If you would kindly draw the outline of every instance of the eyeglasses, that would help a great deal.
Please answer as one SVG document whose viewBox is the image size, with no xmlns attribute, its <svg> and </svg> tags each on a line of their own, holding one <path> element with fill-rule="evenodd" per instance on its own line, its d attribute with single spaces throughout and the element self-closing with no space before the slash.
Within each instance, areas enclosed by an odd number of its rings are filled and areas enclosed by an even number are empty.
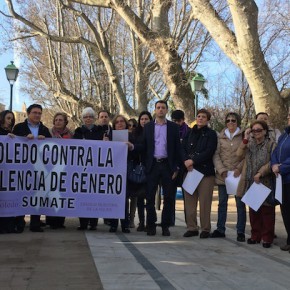
<svg viewBox="0 0 290 290">
<path fill-rule="evenodd" d="M 238 121 L 234 119 L 228 119 L 227 118 L 226 123 L 231 123 L 229 122 L 233 123 L 236 123 Z"/>
<path fill-rule="evenodd" d="M 94 118 L 94 116 L 87 115 L 89 116 L 83 116 L 83 119 L 92 118 Z"/>
<path fill-rule="evenodd" d="M 261 129 L 252 129 L 251 132 L 254 133 L 261 133 L 264 129 L 259 128 Z"/>
</svg>

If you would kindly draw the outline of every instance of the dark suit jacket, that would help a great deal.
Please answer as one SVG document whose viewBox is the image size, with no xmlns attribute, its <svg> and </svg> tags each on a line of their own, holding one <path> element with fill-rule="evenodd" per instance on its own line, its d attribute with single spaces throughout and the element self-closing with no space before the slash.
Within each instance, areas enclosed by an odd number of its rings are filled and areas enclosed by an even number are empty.
<svg viewBox="0 0 290 290">
<path fill-rule="evenodd" d="M 26 136 L 30 134 L 31 134 L 31 132 L 28 126 L 27 118 L 24 122 L 20 123 L 19 123 L 15 125 L 12 133 L 16 135 L 17 136 Z M 50 138 L 51 136 L 49 129 L 40 122 L 38 135 L 42 135 L 46 137 L 46 138 Z"/>
<path fill-rule="evenodd" d="M 172 122 L 167 120 L 167 148 L 168 160 L 170 168 L 172 173 L 178 170 L 181 161 L 180 154 L 181 149 L 179 133 L 179 126 Z M 150 173 L 154 160 L 154 151 L 155 147 L 154 138 L 155 122 L 151 121 L 144 126 L 143 135 L 143 144 L 142 144 L 145 155 L 146 165 L 146 171 Z"/>
</svg>

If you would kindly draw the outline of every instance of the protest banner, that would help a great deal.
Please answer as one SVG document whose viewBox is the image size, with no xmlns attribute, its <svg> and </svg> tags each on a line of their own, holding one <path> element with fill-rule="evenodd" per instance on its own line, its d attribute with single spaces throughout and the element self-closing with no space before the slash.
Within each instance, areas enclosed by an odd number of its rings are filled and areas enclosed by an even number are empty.
<svg viewBox="0 0 290 290">
<path fill-rule="evenodd" d="M 117 142 L 52 138 L 43 140 L 29 140 L 24 137 L 11 138 L 7 136 L 0 136 L 0 216 L 16 216 L 28 214 L 38 215 L 84 217 L 124 218 L 126 189 L 127 153 L 127 145 L 122 142 Z"/>
</svg>

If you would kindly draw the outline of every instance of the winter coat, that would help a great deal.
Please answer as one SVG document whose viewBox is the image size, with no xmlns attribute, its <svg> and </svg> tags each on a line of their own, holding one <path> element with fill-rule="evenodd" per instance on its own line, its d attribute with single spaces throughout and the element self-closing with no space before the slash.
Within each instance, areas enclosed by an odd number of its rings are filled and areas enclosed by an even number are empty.
<svg viewBox="0 0 290 290">
<path fill-rule="evenodd" d="M 273 140 L 269 140 L 267 150 L 267 155 L 265 158 L 265 162 L 263 166 L 255 173 L 252 174 L 254 175 L 260 173 L 261 175 L 260 182 L 266 186 L 266 187 L 271 188 L 271 174 L 272 174 L 270 161 L 271 155 L 276 145 L 276 144 Z M 237 155 L 240 160 L 244 159 L 244 161 L 240 180 L 237 191 L 237 195 L 238 197 L 242 197 L 248 189 L 247 186 L 246 176 L 247 170 L 247 166 L 249 166 L 249 164 L 247 164 L 247 155 L 250 154 L 248 145 L 243 148 L 243 143 L 241 143 L 237 151 Z M 254 140 L 250 140 L 249 142 L 255 142 Z"/>
<path fill-rule="evenodd" d="M 239 146 L 243 138 L 243 132 L 242 130 L 230 140 L 225 134 L 226 128 L 224 128 L 220 133 L 218 137 L 218 143 L 216 151 L 213 159 L 216 171 L 216 184 L 221 185 L 225 185 L 224 180 L 221 176 L 223 172 L 228 171 L 233 171 L 237 168 L 241 173 L 243 164 L 243 159 L 241 162 L 236 153 Z"/>
<path fill-rule="evenodd" d="M 215 131 L 206 126 L 199 128 L 195 125 L 186 135 L 182 142 L 182 149 L 181 154 L 183 162 L 186 160 L 191 159 L 193 160 L 193 168 L 204 174 L 206 176 L 214 176 L 215 174 L 214 166 L 213 161 L 213 156 L 216 150 L 217 146 L 217 135 Z"/>
<path fill-rule="evenodd" d="M 282 181 L 284 184 L 289 183 L 290 183 L 290 126 L 286 128 L 284 133 L 280 136 L 277 147 L 275 149 L 271 157 L 271 165 L 278 164 L 282 164 L 279 166 L 279 170 L 282 177 Z"/>
</svg>

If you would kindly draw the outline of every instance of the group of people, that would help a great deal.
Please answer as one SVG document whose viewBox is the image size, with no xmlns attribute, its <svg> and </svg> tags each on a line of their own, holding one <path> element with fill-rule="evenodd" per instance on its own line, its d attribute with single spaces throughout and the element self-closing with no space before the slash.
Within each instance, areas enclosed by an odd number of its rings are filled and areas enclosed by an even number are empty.
<svg viewBox="0 0 290 290">
<path fill-rule="evenodd" d="M 84 109 L 81 116 L 83 125 L 72 132 L 67 128 L 68 120 L 66 113 L 56 113 L 53 119 L 53 127 L 49 129 L 41 123 L 42 107 L 36 103 L 27 108 L 27 118 L 23 123 L 15 124 L 14 114 L 7 110 L 0 113 L 0 135 L 12 134 L 29 138 L 66 138 L 111 141 L 113 130 L 129 130 L 128 144 L 128 162 L 145 164 L 147 181 L 141 185 L 127 179 L 125 218 L 120 221 L 123 233 L 130 233 L 130 229 L 135 227 L 135 213 L 137 209 L 139 221 L 136 231 L 146 231 L 148 236 L 156 236 L 157 218 L 155 204 L 155 198 L 158 187 L 162 187 L 163 205 L 160 224 L 163 236 L 170 236 L 170 226 L 174 225 L 175 203 L 176 190 L 189 171 L 196 170 L 202 173 L 203 177 L 193 194 L 183 190 L 185 218 L 187 229 L 183 236 L 188 238 L 198 235 L 201 239 L 210 238 L 225 238 L 227 213 L 228 195 L 225 183 L 228 174 L 232 174 L 236 177 L 240 176 L 240 180 L 235 198 L 237 210 L 237 241 L 245 243 L 246 207 L 241 199 L 254 182 L 264 184 L 273 190 L 273 176 L 281 174 L 283 187 L 281 211 L 287 234 L 287 243 L 280 249 L 290 251 L 290 162 L 290 115 L 288 115 L 288 126 L 279 138 L 280 132 L 269 127 L 267 113 L 259 113 L 248 129 L 242 130 L 240 116 L 234 112 L 227 113 L 225 117 L 225 127 L 219 134 L 209 127 L 211 115 L 207 109 L 200 109 L 197 113 L 195 125 L 191 128 L 184 122 L 184 113 L 180 110 L 172 111 L 171 121 L 167 119 L 168 106 L 165 101 L 160 100 L 155 103 L 154 121 L 149 111 L 140 112 L 138 120 L 128 119 L 122 115 L 114 116 L 111 127 L 109 113 L 103 109 L 98 114 L 90 107 Z M 249 213 L 251 229 L 251 236 L 247 241 L 248 245 L 262 242 L 263 247 L 268 248 L 273 244 L 275 221 L 275 206 L 267 198 L 257 212 L 250 208 Z M 0 218 L 0 232 L 22 232 L 25 225 L 23 217 Z M 219 199 L 217 228 L 211 233 L 211 206 L 215 183 L 218 187 L 218 195 Z M 96 230 L 98 222 L 97 218 L 80 217 L 79 230 Z M 46 217 L 46 224 L 55 229 L 64 227 L 65 217 Z M 33 233 L 43 231 L 40 216 L 31 215 L 30 229 Z M 108 219 L 104 221 L 111 226 L 109 232 L 117 232 L 119 219 Z M 199 203 L 200 222 L 197 221 L 197 207 Z"/>
</svg>

